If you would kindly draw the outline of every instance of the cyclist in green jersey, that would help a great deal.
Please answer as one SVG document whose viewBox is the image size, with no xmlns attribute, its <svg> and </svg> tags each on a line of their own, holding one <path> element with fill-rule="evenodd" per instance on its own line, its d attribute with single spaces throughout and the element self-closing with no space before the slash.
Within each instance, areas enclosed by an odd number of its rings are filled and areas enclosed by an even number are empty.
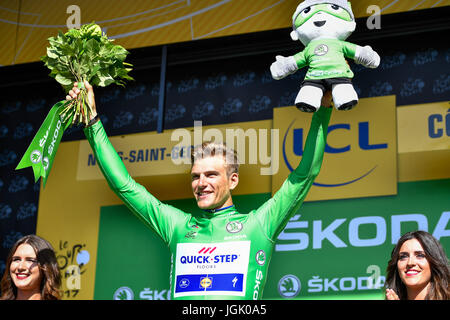
<svg viewBox="0 0 450 320">
<path fill-rule="evenodd" d="M 92 86 L 85 82 L 90 103 L 94 110 L 89 125 L 83 130 L 92 148 L 100 168 L 111 188 L 140 220 L 158 234 L 167 245 L 171 253 L 171 298 L 176 299 L 261 299 L 267 278 L 267 273 L 276 238 L 288 221 L 299 209 L 320 169 L 323 158 L 329 120 L 331 115 L 331 93 L 325 96 L 322 104 L 328 108 L 321 108 L 313 116 L 302 159 L 299 165 L 289 176 L 280 189 L 274 196 L 259 207 L 249 212 L 240 212 L 233 204 L 231 192 L 237 185 L 239 181 L 238 167 L 235 152 L 224 145 L 204 144 L 194 152 L 191 172 L 193 193 L 201 212 L 197 213 L 188 213 L 159 201 L 141 185 L 135 182 L 128 173 L 123 163 L 111 144 L 97 115 Z M 79 91 L 76 84 L 65 99 L 75 99 Z"/>
</svg>

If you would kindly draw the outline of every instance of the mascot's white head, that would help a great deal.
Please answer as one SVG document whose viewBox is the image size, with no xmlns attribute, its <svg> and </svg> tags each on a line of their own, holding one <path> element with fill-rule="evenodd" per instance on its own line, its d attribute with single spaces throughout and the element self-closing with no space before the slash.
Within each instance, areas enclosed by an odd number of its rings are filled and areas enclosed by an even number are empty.
<svg viewBox="0 0 450 320">
<path fill-rule="evenodd" d="M 291 37 L 294 41 L 299 40 L 306 46 L 313 40 L 323 38 L 333 38 L 341 40 L 345 40 L 356 29 L 356 22 L 352 11 L 350 2 L 346 0 L 306 0 L 299 4 L 292 18 L 293 22 L 293 30 L 291 33 Z"/>
</svg>

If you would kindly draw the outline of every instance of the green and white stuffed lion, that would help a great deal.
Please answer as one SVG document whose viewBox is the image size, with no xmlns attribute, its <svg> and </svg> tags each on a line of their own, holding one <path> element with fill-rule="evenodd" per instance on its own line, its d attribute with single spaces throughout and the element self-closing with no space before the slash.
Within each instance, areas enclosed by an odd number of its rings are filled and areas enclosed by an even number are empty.
<svg viewBox="0 0 450 320">
<path fill-rule="evenodd" d="M 303 51 L 288 57 L 276 56 L 276 60 L 270 67 L 272 77 L 277 80 L 281 79 L 304 67 L 308 67 L 307 73 L 296 98 L 295 105 L 304 112 L 314 112 L 320 108 L 321 101 L 323 94 L 326 90 L 331 90 L 334 104 L 337 110 L 351 110 L 358 102 L 358 96 L 352 84 L 353 74 L 345 58 L 353 59 L 357 63 L 369 68 L 377 68 L 380 63 L 380 56 L 369 46 L 364 47 L 345 41 L 357 27 L 350 3 L 345 0 L 306 0 L 299 4 L 292 18 L 293 26 L 291 37 L 294 41 L 300 40 L 306 47 Z"/>
</svg>

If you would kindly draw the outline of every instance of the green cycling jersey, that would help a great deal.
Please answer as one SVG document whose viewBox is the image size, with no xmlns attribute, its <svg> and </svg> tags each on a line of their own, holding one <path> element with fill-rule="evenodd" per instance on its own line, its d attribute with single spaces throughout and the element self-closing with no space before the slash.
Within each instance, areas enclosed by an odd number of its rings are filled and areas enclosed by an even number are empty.
<svg viewBox="0 0 450 320">
<path fill-rule="evenodd" d="M 346 78 L 353 78 L 354 74 L 351 70 L 345 58 L 355 59 L 357 45 L 352 43 L 335 39 L 318 39 L 310 42 L 303 51 L 294 55 L 298 68 L 309 67 L 305 77 L 306 80 L 316 80 L 341 77 Z"/>
<path fill-rule="evenodd" d="M 172 299 L 214 299 L 218 300 L 229 299 L 261 299 L 267 278 L 267 273 L 276 238 L 293 215 L 297 212 L 319 172 L 323 158 L 329 120 L 331 115 L 331 108 L 320 108 L 313 116 L 302 159 L 298 166 L 290 175 L 276 194 L 258 208 L 249 212 L 241 213 L 233 206 L 217 210 L 207 210 L 200 213 L 188 213 L 161 202 L 148 192 L 145 187 L 135 182 L 128 173 L 123 163 L 111 144 L 100 121 L 83 130 L 92 148 L 100 168 L 112 190 L 119 196 L 130 210 L 149 227 L 157 233 L 167 245 L 171 253 L 171 269 L 170 282 Z"/>
</svg>

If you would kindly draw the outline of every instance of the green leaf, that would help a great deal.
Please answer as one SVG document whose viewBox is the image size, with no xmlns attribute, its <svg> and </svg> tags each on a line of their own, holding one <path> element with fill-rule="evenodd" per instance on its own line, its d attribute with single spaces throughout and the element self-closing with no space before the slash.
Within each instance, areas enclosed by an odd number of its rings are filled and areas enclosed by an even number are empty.
<svg viewBox="0 0 450 320">
<path fill-rule="evenodd" d="M 47 50 L 47 55 L 49 58 L 56 59 L 58 58 L 58 54 L 57 54 L 56 50 L 52 50 L 52 48 L 48 47 Z"/>
<path fill-rule="evenodd" d="M 74 38 L 79 38 L 81 37 L 81 33 L 80 30 L 76 29 L 71 29 L 64 35 L 66 36 Z"/>
<path fill-rule="evenodd" d="M 102 87 L 108 86 L 110 84 L 114 83 L 115 80 L 114 79 L 109 73 L 104 73 L 99 76 L 99 81 L 98 85 Z"/>
<path fill-rule="evenodd" d="M 109 39 L 102 31 L 100 26 L 92 22 L 92 23 L 84 25 L 79 29 L 70 29 L 64 34 L 60 30 L 56 36 L 48 38 L 49 44 L 46 50 L 46 55 L 40 58 L 44 64 L 50 71 L 49 76 L 54 78 L 68 92 L 72 87 L 74 82 L 81 78 L 86 79 L 94 86 L 99 86 L 104 87 L 114 83 L 120 86 L 124 86 L 125 82 L 135 80 L 127 74 L 132 70 L 132 65 L 128 63 L 124 62 L 129 53 L 126 49 L 119 45 L 114 44 L 113 39 Z"/>
<path fill-rule="evenodd" d="M 91 24 L 83 25 L 80 29 L 82 36 L 94 37 L 97 36 L 102 36 L 102 31 L 100 26 L 94 23 L 89 23 Z"/>
<path fill-rule="evenodd" d="M 85 43 L 84 47 L 86 51 L 86 54 L 92 57 L 92 58 L 98 55 L 100 51 L 100 46 L 99 42 L 95 39 L 92 38 Z"/>
<path fill-rule="evenodd" d="M 60 84 L 65 85 L 71 85 L 74 81 L 70 78 L 68 78 L 66 77 L 61 74 L 57 74 L 55 77 L 55 80 L 59 82 Z"/>
</svg>

